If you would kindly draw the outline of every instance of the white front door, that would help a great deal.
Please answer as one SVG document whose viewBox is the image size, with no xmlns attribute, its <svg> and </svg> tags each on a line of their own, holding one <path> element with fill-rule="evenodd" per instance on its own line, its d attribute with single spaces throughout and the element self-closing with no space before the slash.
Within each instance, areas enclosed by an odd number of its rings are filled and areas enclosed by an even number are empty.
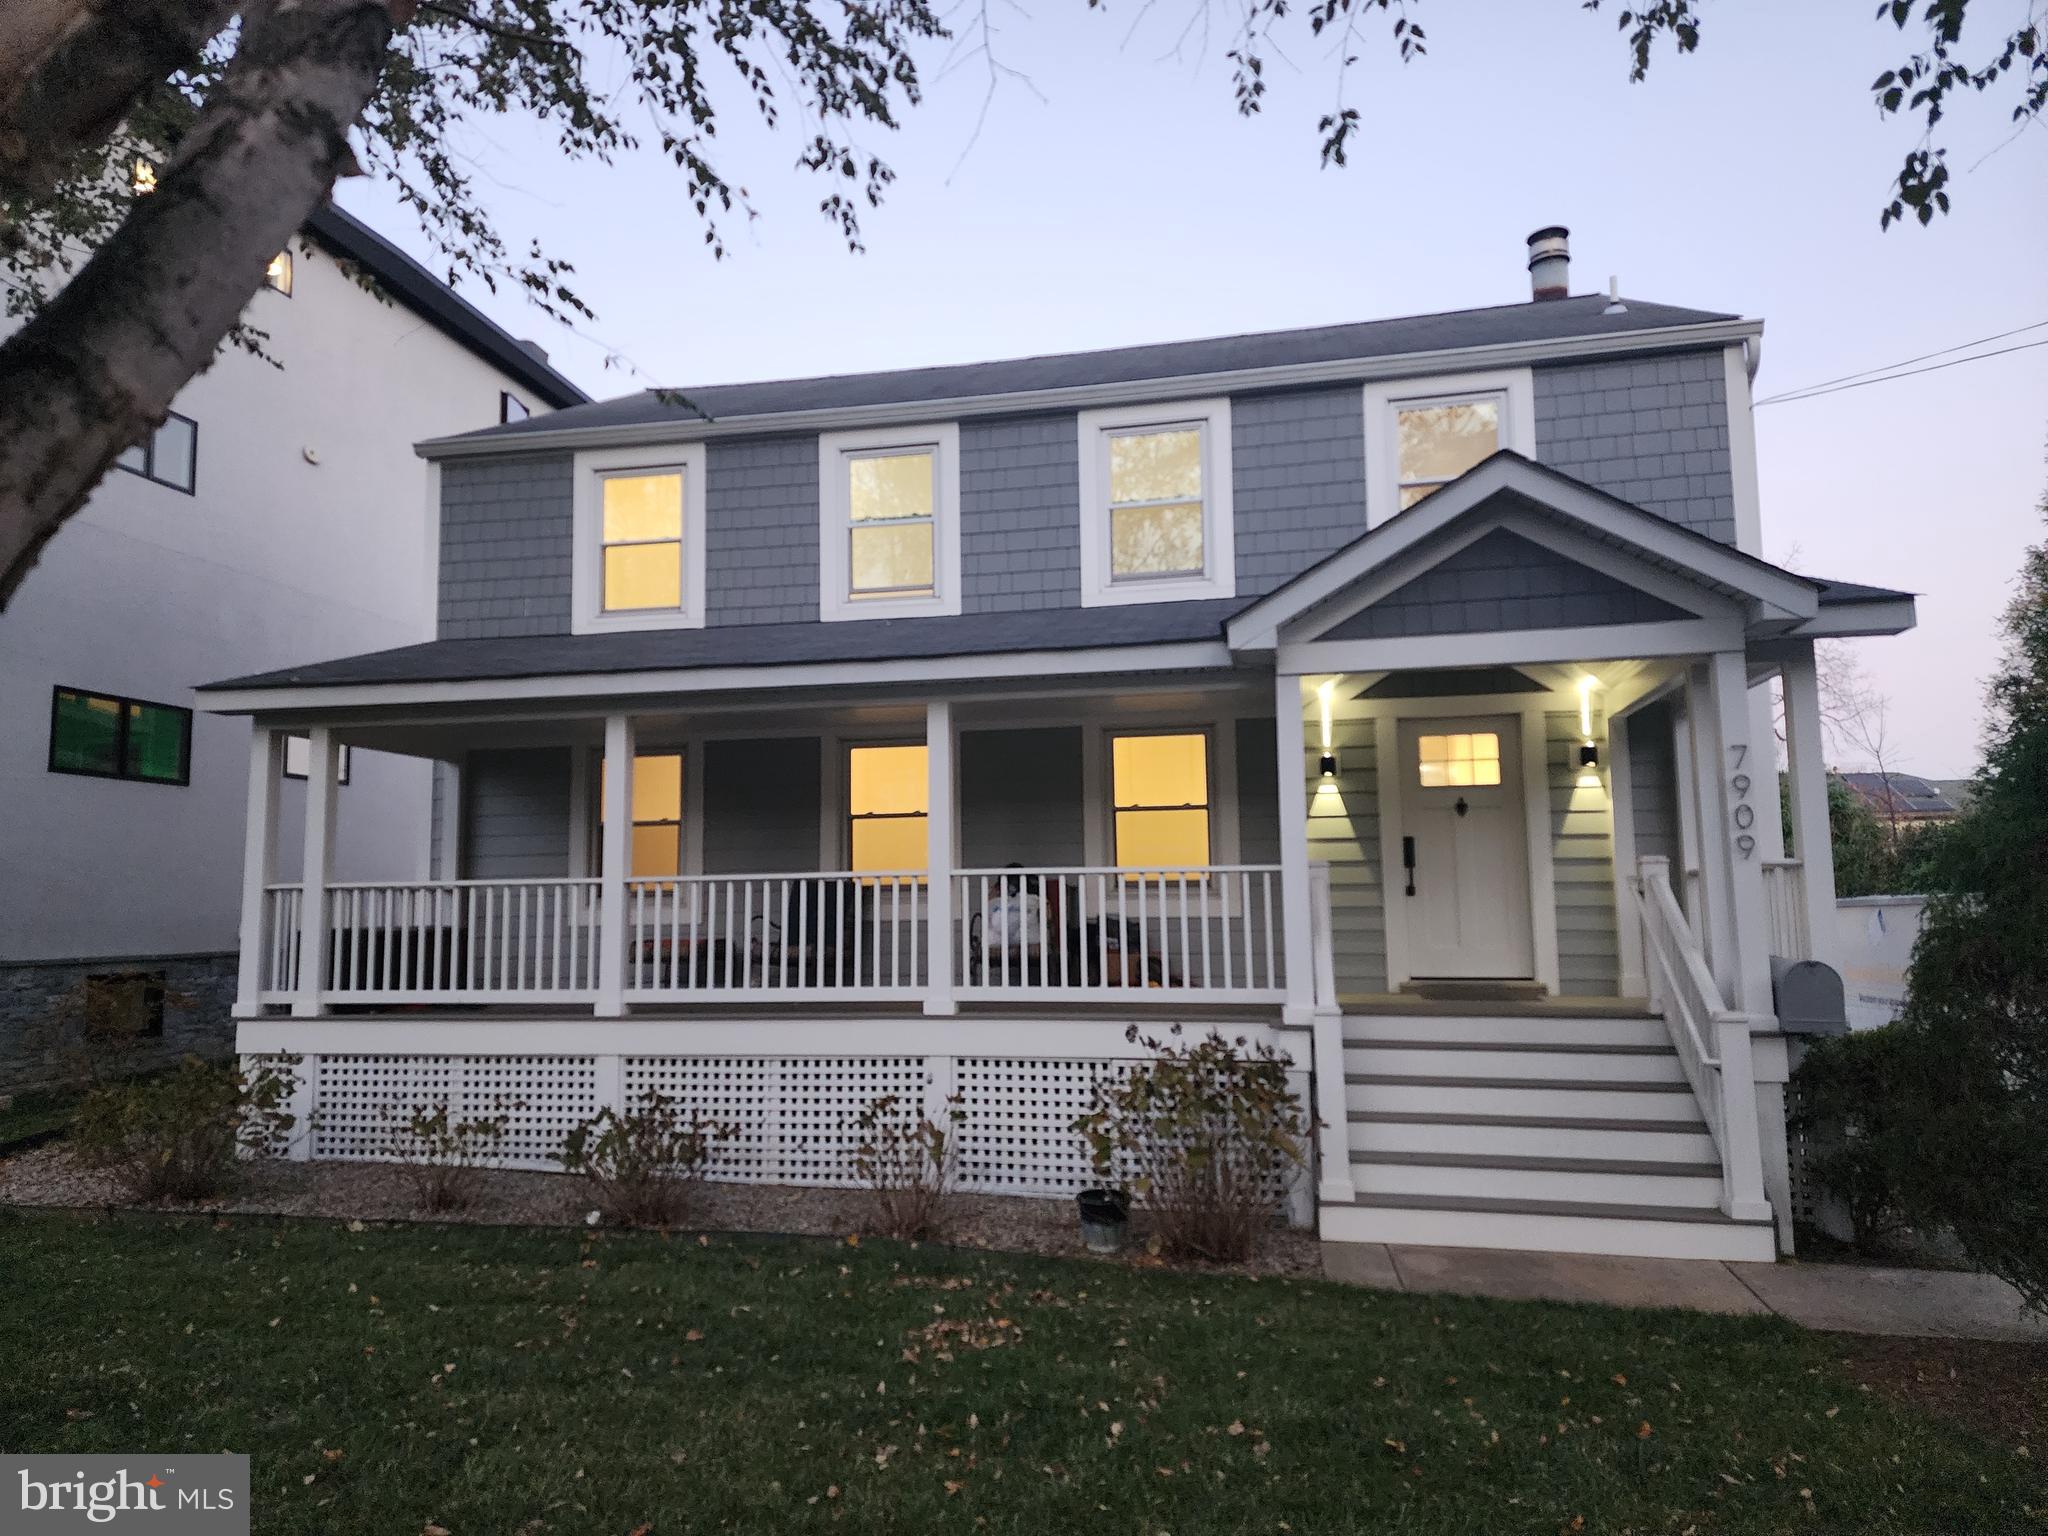
<svg viewBox="0 0 2048 1536">
<path fill-rule="evenodd" d="M 1516 979 L 1533 977 L 1533 945 L 1519 719 L 1513 716 L 1401 720 L 1397 731 L 1402 867 L 1388 871 L 1387 900 L 1404 904 L 1408 978 Z"/>
</svg>

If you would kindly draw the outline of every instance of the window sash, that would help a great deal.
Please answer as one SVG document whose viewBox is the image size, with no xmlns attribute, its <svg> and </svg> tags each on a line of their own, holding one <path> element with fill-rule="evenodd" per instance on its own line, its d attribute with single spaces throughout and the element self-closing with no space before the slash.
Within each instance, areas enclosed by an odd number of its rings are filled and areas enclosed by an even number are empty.
<svg viewBox="0 0 2048 1536">
<path fill-rule="evenodd" d="M 1195 865 L 1206 865 L 1213 856 L 1215 837 L 1213 802 L 1213 743 L 1207 730 L 1157 730 L 1111 732 L 1107 748 L 1110 782 L 1110 830 L 1113 862 L 1119 867 L 1125 866 L 1122 837 L 1127 817 L 1149 822 L 1166 815 L 1200 814 L 1203 846 L 1201 859 L 1187 861 L 1191 875 Z M 1166 802 L 1124 798 L 1117 781 L 1116 744 L 1120 741 L 1158 737 L 1199 739 L 1201 746 L 1201 797 L 1200 801 Z M 1168 861 L 1166 866 L 1154 861 L 1131 867 L 1149 869 L 1179 866 L 1179 861 Z"/>
<path fill-rule="evenodd" d="M 197 422 L 176 412 L 167 412 L 165 420 L 143 441 L 126 448 L 114 461 L 115 467 L 186 494 L 194 494 L 196 490 Z M 182 459 L 183 478 L 174 478 L 169 466 L 174 461 L 161 451 L 168 433 L 174 438 L 182 430 L 185 443 Z"/>
<path fill-rule="evenodd" d="M 853 600 L 881 597 L 923 597 L 936 595 L 940 454 L 938 444 L 907 443 L 897 446 L 844 450 L 841 455 L 842 482 L 846 495 L 845 506 L 846 596 Z M 889 517 L 856 517 L 852 484 L 855 464 L 867 460 L 922 457 L 929 462 L 928 511 Z M 857 580 L 856 536 L 860 531 L 907 527 L 927 529 L 928 561 L 934 574 L 931 581 L 866 586 Z"/>
<path fill-rule="evenodd" d="M 1208 423 L 1198 420 L 1103 429 L 1099 446 L 1105 501 L 1103 536 L 1108 542 L 1107 568 L 1111 584 L 1185 580 L 1203 575 L 1208 568 L 1209 548 L 1208 509 Z M 1196 439 L 1198 489 L 1193 495 L 1183 493 L 1155 497 L 1118 499 L 1115 493 L 1114 444 L 1118 439 L 1172 435 L 1192 432 Z M 1117 513 L 1158 509 L 1173 510 L 1193 508 L 1197 538 L 1197 559 L 1187 566 L 1143 570 L 1119 569 L 1116 533 Z"/>
<path fill-rule="evenodd" d="M 689 488 L 687 467 L 676 465 L 607 471 L 598 474 L 598 606 L 601 614 L 637 614 L 682 612 L 689 598 L 688 573 L 685 564 Z M 613 481 L 670 478 L 677 480 L 677 532 L 673 535 L 632 538 L 609 538 L 604 531 L 604 488 Z M 671 548 L 675 551 L 677 597 L 674 603 L 630 604 L 612 602 L 609 552 L 636 548 Z"/>
<path fill-rule="evenodd" d="M 53 688 L 47 771 L 136 782 L 180 786 L 189 784 L 193 712 L 190 708 L 60 686 Z M 108 766 L 97 767 L 59 760 L 64 756 L 78 757 L 77 743 L 68 744 L 62 739 L 67 723 L 65 705 L 67 698 L 79 706 L 112 705 L 108 715 L 113 733 L 102 758 Z M 153 733 L 134 729 L 146 710 L 168 718 L 176 749 L 176 765 L 169 773 L 144 771 Z"/>
<path fill-rule="evenodd" d="M 1509 402 L 1505 392 L 1498 390 L 1481 390 L 1466 394 L 1399 399 L 1390 402 L 1393 430 L 1397 506 L 1402 511 L 1443 486 L 1452 483 L 1464 474 L 1438 476 L 1405 474 L 1400 468 L 1400 419 L 1407 413 L 1467 405 L 1492 404 L 1495 409 L 1493 453 L 1499 451 L 1507 438 Z M 1425 493 L 1408 500 L 1408 492 L 1418 490 Z"/>
<path fill-rule="evenodd" d="M 885 873 L 901 871 L 924 875 L 929 860 L 922 857 L 909 866 L 894 863 L 866 868 L 858 860 L 859 828 L 885 823 L 915 823 L 929 827 L 929 777 L 919 780 L 926 796 L 924 805 L 907 809 L 861 810 L 855 800 L 855 761 L 861 752 L 926 746 L 921 742 L 866 742 L 849 745 L 844 756 L 847 815 L 845 853 L 847 867 L 850 873 Z"/>
</svg>

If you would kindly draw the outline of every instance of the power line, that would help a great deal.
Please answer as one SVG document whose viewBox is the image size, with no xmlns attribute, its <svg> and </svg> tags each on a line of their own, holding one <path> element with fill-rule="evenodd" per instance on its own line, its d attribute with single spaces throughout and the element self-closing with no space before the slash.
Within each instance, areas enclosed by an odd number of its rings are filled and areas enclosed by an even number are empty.
<svg viewBox="0 0 2048 1536">
<path fill-rule="evenodd" d="M 1808 387 L 1753 402 L 1756 407 L 1778 403 L 1788 403 L 1923 374 L 2048 345 L 2048 338 L 1921 367 L 1886 373 L 1879 377 L 1847 376 L 1848 381 Z M 1927 356 L 1940 356 L 1936 353 Z"/>
<path fill-rule="evenodd" d="M 1876 374 L 1885 374 L 1910 365 L 2007 338 L 2047 326 L 2048 320 L 2043 320 L 1964 343 L 1958 344 L 1887 365 L 1856 371 L 1850 374 L 1785 391 L 1754 404 L 1772 403 L 1781 399 Z"/>
</svg>

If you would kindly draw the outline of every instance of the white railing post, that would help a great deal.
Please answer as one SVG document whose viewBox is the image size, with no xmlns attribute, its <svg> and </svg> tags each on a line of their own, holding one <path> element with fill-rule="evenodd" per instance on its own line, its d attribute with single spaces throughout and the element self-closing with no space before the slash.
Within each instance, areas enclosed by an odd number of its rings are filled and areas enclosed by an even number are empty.
<svg viewBox="0 0 2048 1536">
<path fill-rule="evenodd" d="M 608 715 L 605 725 L 604 788 L 605 814 L 602 832 L 602 862 L 597 942 L 599 958 L 596 1015 L 620 1018 L 624 1013 L 624 992 L 628 947 L 637 937 L 629 932 L 627 897 L 631 855 L 633 764 L 635 748 L 635 722 L 629 714 Z"/>
<path fill-rule="evenodd" d="M 1635 887 L 1636 900 L 1630 917 L 1640 936 L 1641 946 L 1645 952 L 1644 979 L 1648 1004 L 1653 1012 L 1663 1013 L 1669 1002 L 1662 984 L 1660 967 L 1650 961 L 1649 953 L 1652 937 L 1649 930 L 1653 920 L 1650 909 L 1650 889 L 1652 882 L 1660 882 L 1668 888 L 1670 884 L 1670 860 L 1666 856 L 1644 855 L 1638 861 L 1638 882 Z"/>
<path fill-rule="evenodd" d="M 1790 806 L 1796 858 L 1800 861 L 1809 958 L 1835 964 L 1836 893 L 1817 673 L 1810 643 L 1795 657 L 1780 664 L 1785 707 Z"/>
<path fill-rule="evenodd" d="M 956 818 L 955 797 L 955 737 L 950 700 L 931 700 L 927 706 L 926 735 L 928 763 L 927 862 L 928 921 L 927 928 L 927 982 L 923 1010 L 929 1016 L 957 1015 L 958 1003 L 955 990 L 954 879 Z"/>
<path fill-rule="evenodd" d="M 300 916 L 298 990 L 291 1010 L 294 1017 L 319 1017 L 324 1011 L 323 997 L 329 961 L 328 887 L 332 876 L 332 847 L 335 828 L 335 791 L 338 763 L 338 745 L 329 727 L 315 726 L 310 730 L 306 787 Z"/>
<path fill-rule="evenodd" d="M 267 889 L 273 875 L 278 827 L 278 803 L 283 760 L 283 733 L 252 724 L 239 934 L 238 983 L 233 1013 L 238 1019 L 258 1016 L 267 957 L 275 952 L 277 936 L 271 931 L 270 900 Z"/>
<path fill-rule="evenodd" d="M 1300 677 L 1282 674 L 1275 678 L 1276 740 L 1278 779 L 1279 844 L 1282 875 L 1282 911 L 1285 996 L 1283 1022 L 1298 1025 L 1312 1023 L 1316 1003 L 1310 911 L 1310 887 L 1306 787 L 1306 741 Z"/>
<path fill-rule="evenodd" d="M 1309 867 L 1309 909 L 1315 983 L 1312 1037 L 1319 1172 L 1317 1192 L 1320 1202 L 1349 1203 L 1355 1198 L 1355 1185 L 1351 1175 L 1349 1117 L 1344 1056 L 1343 1019 L 1337 1000 L 1333 958 L 1330 868 L 1326 861 L 1314 861 Z"/>
<path fill-rule="evenodd" d="M 1749 1018 L 1741 1013 L 1723 1013 L 1715 1024 L 1720 1077 L 1721 1147 L 1724 1176 L 1723 1211 L 1735 1220 L 1767 1219 L 1772 1214 L 1764 1192 L 1760 1132 L 1753 1068 Z"/>
</svg>

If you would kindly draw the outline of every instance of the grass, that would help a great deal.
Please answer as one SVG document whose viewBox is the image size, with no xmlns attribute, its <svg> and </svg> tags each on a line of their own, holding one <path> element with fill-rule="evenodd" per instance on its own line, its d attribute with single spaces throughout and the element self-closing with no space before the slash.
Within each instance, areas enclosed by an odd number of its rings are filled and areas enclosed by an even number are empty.
<svg viewBox="0 0 2048 1536">
<path fill-rule="evenodd" d="M 312 1223 L 0 1214 L 0 1446 L 12 1451 L 249 1451 L 257 1532 L 487 1536 L 640 1532 L 1254 1532 L 2001 1532 L 2048 1528 L 2030 1462 L 1856 1387 L 1838 1373 L 1825 1340 L 1778 1321 L 1368 1293 L 1317 1282 L 1229 1279 L 883 1243 L 422 1227 L 362 1229 Z"/>
</svg>

